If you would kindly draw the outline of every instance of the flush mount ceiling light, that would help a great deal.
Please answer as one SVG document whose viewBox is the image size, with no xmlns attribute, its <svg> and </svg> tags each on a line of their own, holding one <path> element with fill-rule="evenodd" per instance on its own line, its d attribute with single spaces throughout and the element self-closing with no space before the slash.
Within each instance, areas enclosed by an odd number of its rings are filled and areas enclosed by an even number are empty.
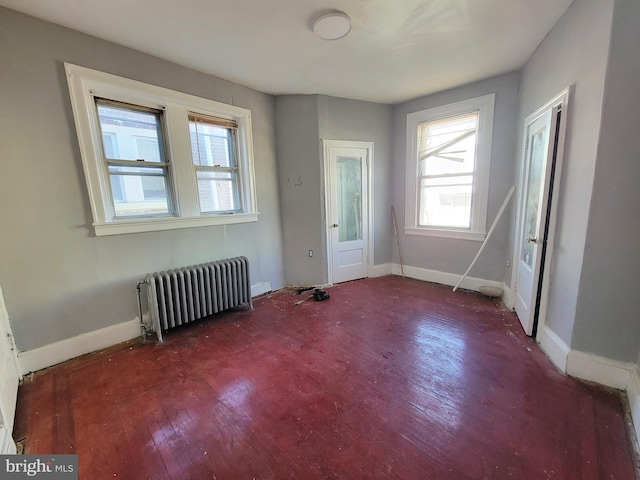
<svg viewBox="0 0 640 480">
<path fill-rule="evenodd" d="M 336 40 L 342 38 L 348 34 L 351 29 L 351 25 L 349 16 L 342 12 L 332 12 L 320 16 L 314 23 L 314 31 L 315 35 L 324 40 Z"/>
</svg>

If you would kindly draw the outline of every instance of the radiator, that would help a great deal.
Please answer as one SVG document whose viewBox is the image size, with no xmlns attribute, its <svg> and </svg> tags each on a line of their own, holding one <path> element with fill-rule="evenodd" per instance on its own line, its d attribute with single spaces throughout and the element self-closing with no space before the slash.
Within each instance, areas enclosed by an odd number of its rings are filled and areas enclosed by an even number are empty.
<svg viewBox="0 0 640 480">
<path fill-rule="evenodd" d="M 152 326 L 156 333 L 159 341 L 162 342 L 162 332 L 206 317 L 225 310 L 245 304 L 251 309 L 253 308 L 250 283 L 249 264 L 247 257 L 238 257 L 203 264 L 148 274 L 143 282 L 147 285 L 147 296 Z"/>
</svg>

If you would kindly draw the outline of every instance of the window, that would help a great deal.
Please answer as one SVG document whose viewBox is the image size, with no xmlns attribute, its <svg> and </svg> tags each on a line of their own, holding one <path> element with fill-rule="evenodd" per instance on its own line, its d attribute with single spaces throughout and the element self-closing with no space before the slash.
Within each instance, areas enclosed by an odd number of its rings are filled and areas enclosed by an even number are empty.
<svg viewBox="0 0 640 480">
<path fill-rule="evenodd" d="M 108 170 L 114 209 L 115 219 L 137 216 L 149 216 L 173 213 L 174 209 L 171 200 L 170 189 L 169 163 L 165 155 L 162 119 L 162 111 L 134 106 L 103 99 L 95 98 L 96 108 L 102 137 L 104 160 L 104 167 Z M 121 149 L 115 150 L 115 145 L 120 145 Z"/>
<path fill-rule="evenodd" d="M 471 225 L 471 203 L 473 179 L 476 155 L 476 145 L 478 113 L 474 112 L 465 115 L 427 122 L 423 122 L 418 125 L 418 148 L 417 152 L 419 184 L 419 206 L 417 224 L 422 227 L 448 227 L 469 229 Z"/>
<path fill-rule="evenodd" d="M 407 116 L 407 178 L 406 182 L 407 200 L 405 233 L 409 234 L 483 240 L 485 234 L 494 98 L 494 94 L 453 104 L 413 113 Z"/>
<path fill-rule="evenodd" d="M 220 213 L 241 211 L 238 178 L 236 139 L 237 123 L 219 118 L 189 113 L 189 124 L 192 156 L 196 174 L 198 188 L 200 211 L 205 212 L 215 212 Z"/>
<path fill-rule="evenodd" d="M 255 199 L 250 111 L 73 65 L 65 64 L 85 175 L 89 191 L 96 235 L 106 235 L 258 221 Z"/>
</svg>

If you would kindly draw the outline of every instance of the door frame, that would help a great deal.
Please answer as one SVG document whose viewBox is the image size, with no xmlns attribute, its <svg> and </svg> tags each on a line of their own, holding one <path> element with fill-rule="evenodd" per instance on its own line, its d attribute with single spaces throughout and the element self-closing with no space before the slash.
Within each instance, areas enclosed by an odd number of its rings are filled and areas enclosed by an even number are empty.
<svg viewBox="0 0 640 480">
<path fill-rule="evenodd" d="M 15 412 L 17 401 L 17 389 L 15 390 L 16 398 L 12 400 L 14 405 L 2 405 L 0 413 L 0 454 L 16 454 L 16 447 L 12 437 L 12 432 L 15 421 Z M 6 343 L 18 381 L 22 378 L 18 362 L 16 349 L 10 324 L 8 312 L 5 304 L 1 286 L 0 287 L 0 335 L 4 338 L 0 338 L 0 342 Z M 4 418 L 8 415 L 12 415 L 12 418 Z M 9 407 L 9 411 L 5 411 L 5 407 Z"/>
<path fill-rule="evenodd" d="M 324 191 L 323 190 L 324 202 L 324 215 L 323 224 L 325 231 L 327 282 L 329 285 L 333 285 L 333 247 L 331 239 L 331 221 L 332 213 L 330 205 L 330 195 L 332 183 L 334 179 L 330 178 L 330 148 L 359 148 L 367 150 L 366 168 L 366 172 L 363 176 L 368 185 L 366 202 L 367 208 L 367 227 L 366 231 L 367 237 L 367 277 L 373 276 L 374 256 L 373 227 L 373 182 L 374 146 L 374 142 L 322 139 L 323 159 Z"/>
<path fill-rule="evenodd" d="M 547 218 L 541 226 L 543 230 L 547 228 L 547 234 L 544 260 L 539 267 L 544 274 L 538 276 L 537 285 L 534 285 L 534 293 L 532 297 L 532 308 L 537 309 L 537 321 L 534 320 L 532 337 L 536 338 L 538 333 L 546 323 L 549 303 L 550 273 L 555 251 L 555 236 L 557 224 L 558 197 L 561 193 L 560 189 L 565 142 L 565 136 L 570 100 L 574 85 L 570 85 L 531 114 L 526 117 L 522 129 L 520 160 L 518 170 L 518 198 L 516 210 L 516 219 L 513 234 L 512 270 L 511 283 L 513 290 L 511 297 L 515 300 L 517 293 L 518 262 L 523 240 L 519 237 L 525 220 L 524 215 L 524 196 L 527 168 L 527 149 L 525 148 L 529 126 L 549 110 L 561 111 L 560 122 L 557 132 L 557 146 L 554 161 L 551 178 L 546 181 L 554 181 L 549 189 L 545 188 L 545 195 L 544 204 L 547 204 L 547 211 L 540 213 Z M 555 132 L 551 132 L 550 139 L 555 138 Z M 549 204 L 548 200 L 549 194 L 553 195 Z"/>
</svg>

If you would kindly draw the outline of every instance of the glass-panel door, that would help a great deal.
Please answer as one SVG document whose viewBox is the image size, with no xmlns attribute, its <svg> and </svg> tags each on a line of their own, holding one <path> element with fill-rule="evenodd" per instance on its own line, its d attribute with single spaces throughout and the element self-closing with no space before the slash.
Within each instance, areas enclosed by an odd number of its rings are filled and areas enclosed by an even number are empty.
<svg viewBox="0 0 640 480">
<path fill-rule="evenodd" d="M 337 186 L 338 242 L 345 242 L 362 239 L 362 166 L 360 158 L 348 157 L 337 157 Z"/>
<path fill-rule="evenodd" d="M 520 246 L 518 260 L 516 265 L 517 273 L 516 300 L 515 310 L 527 334 L 532 334 L 534 316 L 534 291 L 536 287 L 536 263 L 539 256 L 538 233 L 540 228 L 541 208 L 541 193 L 544 187 L 544 181 L 548 156 L 549 138 L 552 117 L 550 109 L 546 114 L 526 126 L 524 177 L 522 196 L 522 217 L 520 229 Z"/>
<path fill-rule="evenodd" d="M 369 273 L 369 227 L 368 223 L 369 185 L 369 176 L 370 160 L 373 150 L 373 144 L 366 142 L 354 142 L 325 140 L 326 208 L 328 275 L 330 283 L 337 283 L 367 277 Z"/>
</svg>

